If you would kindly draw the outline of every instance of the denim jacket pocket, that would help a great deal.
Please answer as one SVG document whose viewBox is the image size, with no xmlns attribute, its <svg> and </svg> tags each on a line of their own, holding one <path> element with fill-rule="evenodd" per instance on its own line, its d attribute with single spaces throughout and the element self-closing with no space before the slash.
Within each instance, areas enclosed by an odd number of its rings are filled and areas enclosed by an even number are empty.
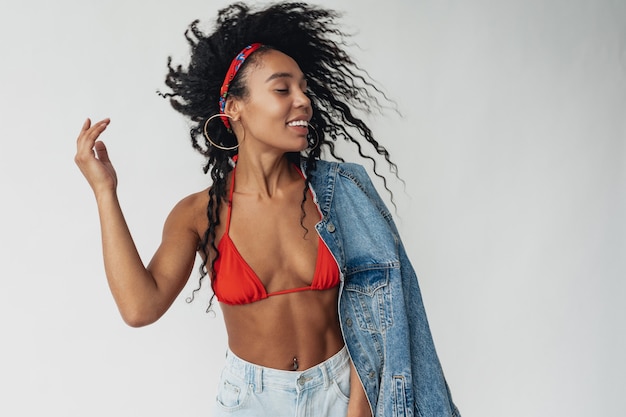
<svg viewBox="0 0 626 417">
<path fill-rule="evenodd" d="M 389 280 L 391 273 L 395 266 L 387 264 L 376 264 L 350 270 L 347 271 L 344 288 L 352 306 L 354 315 L 360 329 L 370 332 L 379 333 L 384 333 L 387 329 L 393 325 L 393 305 L 391 292 L 389 286 Z"/>
</svg>

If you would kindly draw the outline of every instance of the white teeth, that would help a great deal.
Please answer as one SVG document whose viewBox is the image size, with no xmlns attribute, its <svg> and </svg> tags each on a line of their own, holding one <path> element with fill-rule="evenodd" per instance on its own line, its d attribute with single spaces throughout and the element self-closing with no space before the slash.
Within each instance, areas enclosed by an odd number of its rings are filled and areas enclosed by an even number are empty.
<svg viewBox="0 0 626 417">
<path fill-rule="evenodd" d="M 288 126 L 299 126 L 308 127 L 308 122 L 305 120 L 296 120 L 294 121 L 290 122 L 289 121 Z"/>
</svg>

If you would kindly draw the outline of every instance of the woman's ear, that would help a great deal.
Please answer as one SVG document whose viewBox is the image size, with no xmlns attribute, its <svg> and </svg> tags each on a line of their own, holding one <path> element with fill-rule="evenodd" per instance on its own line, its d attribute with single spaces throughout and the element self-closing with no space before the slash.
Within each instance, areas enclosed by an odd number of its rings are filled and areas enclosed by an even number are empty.
<svg viewBox="0 0 626 417">
<path fill-rule="evenodd" d="M 241 101 L 235 98 L 228 98 L 225 106 L 224 113 L 231 117 L 231 121 L 239 121 L 241 117 Z"/>
</svg>

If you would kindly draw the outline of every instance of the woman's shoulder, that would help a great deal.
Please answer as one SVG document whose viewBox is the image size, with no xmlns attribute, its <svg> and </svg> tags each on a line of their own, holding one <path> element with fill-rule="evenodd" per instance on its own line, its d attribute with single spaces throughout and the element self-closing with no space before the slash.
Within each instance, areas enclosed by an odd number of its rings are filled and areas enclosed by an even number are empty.
<svg viewBox="0 0 626 417">
<path fill-rule="evenodd" d="M 174 210 L 187 211 L 202 208 L 206 209 L 208 203 L 209 197 L 209 193 L 210 187 L 201 191 L 190 194 L 183 198 L 175 205 Z"/>
<path fill-rule="evenodd" d="M 208 187 L 207 189 L 188 195 L 180 200 L 173 208 L 169 214 L 167 222 L 171 222 L 192 229 L 197 230 L 200 225 L 199 223 L 206 223 L 206 212 L 209 200 Z"/>
</svg>

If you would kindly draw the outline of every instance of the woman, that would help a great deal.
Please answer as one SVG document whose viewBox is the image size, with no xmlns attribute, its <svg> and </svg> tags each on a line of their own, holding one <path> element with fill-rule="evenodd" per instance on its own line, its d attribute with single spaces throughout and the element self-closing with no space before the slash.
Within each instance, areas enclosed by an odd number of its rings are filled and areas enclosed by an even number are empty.
<svg viewBox="0 0 626 417">
<path fill-rule="evenodd" d="M 131 326 L 149 325 L 163 315 L 183 288 L 191 272 L 197 251 L 203 259 L 201 280 L 207 274 L 224 315 L 229 346 L 214 415 L 255 416 L 309 415 L 320 416 L 457 416 L 434 349 L 414 274 L 389 214 L 361 166 L 326 162 L 318 158 L 325 147 L 334 155 L 333 141 L 339 138 L 370 146 L 394 168 L 384 147 L 378 144 L 367 125 L 352 113 L 351 108 L 366 110 L 378 105 L 375 88 L 341 48 L 343 34 L 334 26 L 335 12 L 299 3 L 283 3 L 255 12 L 238 3 L 219 12 L 215 31 L 207 37 L 193 22 L 187 35 L 192 55 L 188 68 L 170 66 L 166 82 L 173 92 L 167 93 L 174 108 L 192 120 L 192 145 L 207 157 L 205 172 L 211 172 L 212 186 L 185 198 L 175 206 L 165 223 L 161 244 L 147 267 L 142 263 L 125 222 L 116 195 L 116 176 L 104 145 L 98 138 L 109 124 L 108 118 L 93 125 L 87 119 L 78 137 L 76 162 L 96 194 L 100 216 L 106 276 L 123 319 Z"/>
</svg>

